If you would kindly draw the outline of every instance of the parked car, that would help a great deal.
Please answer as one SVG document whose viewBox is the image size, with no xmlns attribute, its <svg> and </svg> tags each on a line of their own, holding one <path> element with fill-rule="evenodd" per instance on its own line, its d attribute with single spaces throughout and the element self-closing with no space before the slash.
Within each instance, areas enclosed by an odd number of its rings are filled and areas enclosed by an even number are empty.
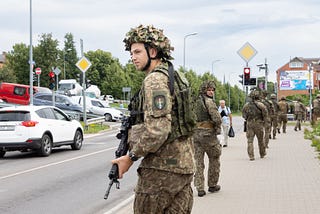
<svg viewBox="0 0 320 214">
<path fill-rule="evenodd" d="M 14 106 L 10 107 L 5 107 L 0 109 L 0 159 L 9 151 L 27 151 L 32 150 L 37 152 L 41 156 L 48 156 L 52 153 L 52 148 L 66 145 L 70 145 L 73 150 L 80 150 L 83 142 L 83 129 L 79 121 L 73 120 L 58 108 L 51 106 Z"/>
<path fill-rule="evenodd" d="M 74 100 L 67 96 L 60 94 L 55 94 L 55 106 L 61 109 L 65 110 L 74 111 L 83 112 L 83 110 L 82 106 L 75 102 L 74 101 Z M 44 105 L 51 106 L 53 105 L 52 98 L 52 93 L 39 93 L 41 92 L 37 93 L 33 96 L 33 104 L 36 105 Z"/>
<path fill-rule="evenodd" d="M 87 97 L 86 98 L 86 109 L 93 113 L 93 114 L 100 115 L 104 116 L 106 121 L 117 121 L 122 119 L 124 115 L 123 114 L 120 110 L 114 109 L 116 108 L 107 107 L 98 99 Z M 83 105 L 83 96 L 72 96 L 71 98 L 76 102 L 81 105 Z"/>
<path fill-rule="evenodd" d="M 0 85 L 0 99 L 1 99 L 5 102 L 23 105 L 28 105 L 30 101 L 30 86 L 21 84 L 11 83 L 1 82 Z M 38 91 L 37 90 L 34 86 L 33 88 L 33 93 L 35 93 Z"/>
</svg>

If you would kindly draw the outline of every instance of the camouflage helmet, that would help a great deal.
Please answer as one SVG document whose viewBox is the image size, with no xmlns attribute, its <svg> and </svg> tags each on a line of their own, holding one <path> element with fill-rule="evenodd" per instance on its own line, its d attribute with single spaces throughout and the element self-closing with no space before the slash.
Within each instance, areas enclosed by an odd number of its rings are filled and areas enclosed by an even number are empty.
<svg viewBox="0 0 320 214">
<path fill-rule="evenodd" d="M 214 90 L 216 89 L 214 81 L 210 80 L 206 81 L 205 81 L 201 84 L 200 89 L 200 93 L 206 94 L 204 93 L 206 93 L 208 88 L 213 88 Z"/>
<path fill-rule="evenodd" d="M 281 100 L 285 100 L 287 99 L 283 96 L 282 95 Z"/>
<path fill-rule="evenodd" d="M 254 90 L 250 92 L 249 96 L 252 100 L 256 100 L 259 99 L 260 95 L 260 92 L 258 90 Z"/>
<path fill-rule="evenodd" d="M 146 25 L 148 26 L 139 25 L 139 26 L 135 28 L 131 28 L 131 30 L 127 33 L 125 38 L 123 41 L 125 44 L 125 50 L 130 52 L 131 46 L 134 43 L 144 43 L 149 45 L 152 47 L 157 49 L 158 53 L 158 58 L 162 58 L 168 60 L 174 59 L 171 55 L 171 51 L 175 50 L 174 49 L 171 45 L 169 39 L 163 34 L 163 30 L 153 27 L 153 25 Z"/>
<path fill-rule="evenodd" d="M 316 97 L 316 98 L 320 98 L 320 94 L 319 93 Z"/>
<path fill-rule="evenodd" d="M 275 94 L 271 94 L 270 97 L 272 99 L 276 99 L 276 95 Z"/>
</svg>

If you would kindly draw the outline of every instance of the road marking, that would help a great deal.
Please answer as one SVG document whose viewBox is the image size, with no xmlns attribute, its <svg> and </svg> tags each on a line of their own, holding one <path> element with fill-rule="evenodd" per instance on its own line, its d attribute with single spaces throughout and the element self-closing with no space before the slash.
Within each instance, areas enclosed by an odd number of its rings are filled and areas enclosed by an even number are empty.
<svg viewBox="0 0 320 214">
<path fill-rule="evenodd" d="M 68 162 L 79 159 L 87 157 L 93 155 L 101 153 L 107 151 L 116 149 L 118 147 L 114 147 L 110 148 L 95 152 L 83 155 L 68 159 L 65 160 L 52 163 L 37 167 L 26 170 L 19 172 L 15 173 L 0 177 L 0 180 L 12 177 L 23 174 L 34 171 L 48 167 L 57 165 Z"/>
<path fill-rule="evenodd" d="M 134 195 L 132 195 L 132 196 L 123 201 L 116 206 L 111 209 L 108 211 L 103 214 L 110 214 L 117 213 L 117 211 L 124 207 L 133 201 L 134 197 Z"/>
</svg>

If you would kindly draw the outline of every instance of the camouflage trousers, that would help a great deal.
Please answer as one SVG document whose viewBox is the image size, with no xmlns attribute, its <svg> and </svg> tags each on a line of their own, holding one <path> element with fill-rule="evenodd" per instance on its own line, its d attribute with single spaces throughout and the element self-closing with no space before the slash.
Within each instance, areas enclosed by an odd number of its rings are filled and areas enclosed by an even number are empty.
<svg viewBox="0 0 320 214">
<path fill-rule="evenodd" d="M 208 187 L 213 187 L 217 185 L 219 179 L 220 171 L 220 166 L 221 146 L 219 140 L 216 135 L 208 130 L 196 130 L 194 134 L 195 162 L 196 160 L 196 170 L 194 178 L 194 184 L 197 190 L 200 191 L 204 190 L 204 183 L 205 179 L 204 172 L 205 166 L 204 159 L 206 153 L 209 159 L 208 174 L 208 179 L 207 181 Z"/>
<path fill-rule="evenodd" d="M 136 214 L 190 214 L 192 209 L 193 203 L 193 193 L 192 189 L 191 184 L 193 178 L 193 174 L 179 174 L 155 169 L 145 168 L 138 168 L 138 176 L 139 176 L 137 185 L 135 189 L 134 212 Z"/>
<path fill-rule="evenodd" d="M 268 119 L 266 123 L 264 125 L 264 143 L 266 148 L 268 148 L 269 141 L 271 134 L 271 124 L 272 126 L 271 121 L 271 119 Z"/>
<path fill-rule="evenodd" d="M 278 118 L 278 127 L 280 130 L 282 126 L 282 132 L 285 133 L 286 133 L 286 126 L 288 121 L 287 114 L 280 114 Z"/>
<path fill-rule="evenodd" d="M 301 124 L 303 117 L 303 113 L 299 113 L 301 112 L 297 113 L 296 114 L 296 124 L 294 129 L 296 130 L 297 129 L 301 130 Z"/>
<path fill-rule="evenodd" d="M 264 140 L 264 125 L 262 120 L 257 120 L 259 121 L 247 121 L 247 129 L 246 133 L 247 141 L 248 147 L 247 145 L 247 150 L 249 158 L 252 159 L 254 158 L 254 148 L 253 144 L 254 140 L 254 137 L 257 136 L 258 141 L 258 145 L 259 149 L 260 157 L 264 157 L 266 154 Z"/>
<path fill-rule="evenodd" d="M 272 116 L 271 117 L 271 122 L 272 130 L 273 138 L 275 139 L 277 131 L 278 125 L 278 115 L 274 115 Z"/>
</svg>

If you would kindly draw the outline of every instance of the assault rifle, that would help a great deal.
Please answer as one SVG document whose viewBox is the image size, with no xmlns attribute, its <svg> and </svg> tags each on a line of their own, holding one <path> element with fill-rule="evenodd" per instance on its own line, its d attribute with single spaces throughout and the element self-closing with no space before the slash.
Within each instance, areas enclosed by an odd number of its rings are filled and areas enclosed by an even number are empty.
<svg viewBox="0 0 320 214">
<path fill-rule="evenodd" d="M 120 143 L 116 151 L 115 152 L 115 157 L 118 158 L 127 154 L 128 148 L 129 147 L 128 142 L 128 131 L 131 127 L 130 117 L 125 117 L 122 121 L 120 131 L 116 136 L 119 140 L 120 138 Z M 116 184 L 116 188 L 119 189 L 120 189 L 120 182 L 118 181 L 119 175 L 118 166 L 117 164 L 113 164 L 110 171 L 108 176 L 110 180 L 109 185 L 104 196 L 104 199 L 107 200 L 111 188 L 114 182 Z"/>
</svg>

